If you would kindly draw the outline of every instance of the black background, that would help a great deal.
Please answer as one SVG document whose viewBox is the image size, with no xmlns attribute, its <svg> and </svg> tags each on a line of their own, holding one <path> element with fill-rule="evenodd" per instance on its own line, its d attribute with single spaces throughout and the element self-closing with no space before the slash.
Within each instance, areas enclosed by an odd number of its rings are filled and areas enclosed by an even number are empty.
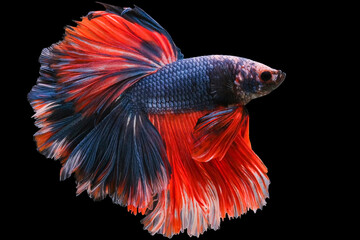
<svg viewBox="0 0 360 240">
<path fill-rule="evenodd" d="M 287 73 L 287 78 L 281 86 L 269 95 L 252 101 L 247 106 L 250 116 L 250 136 L 253 148 L 268 168 L 270 180 L 270 196 L 265 207 L 255 213 L 251 211 L 237 219 L 223 221 L 220 230 L 215 231 L 211 230 L 205 232 L 199 239 L 255 239 L 275 237 L 288 238 L 324 235 L 324 230 L 320 223 L 326 217 L 324 179 L 319 176 L 318 168 L 324 161 L 321 157 L 323 148 L 316 144 L 316 137 L 311 133 L 321 131 L 321 122 L 314 117 L 314 113 L 321 113 L 323 103 L 321 98 L 314 101 L 318 93 L 309 84 L 316 85 L 317 79 L 309 74 L 308 68 L 317 61 L 317 50 L 312 51 L 313 58 L 307 58 L 310 43 L 316 48 L 319 44 L 313 32 L 320 33 L 325 30 L 314 19 L 316 12 L 312 6 L 301 2 L 265 3 L 261 2 L 233 1 L 122 1 L 108 0 L 107 3 L 131 7 L 135 4 L 144 10 L 165 28 L 186 57 L 215 54 L 234 55 L 252 59 Z M 12 212 L 9 222 L 17 228 L 11 232 L 15 235 L 24 233 L 28 236 L 69 237 L 111 237 L 121 239 L 129 239 L 126 235 L 136 239 L 166 239 L 159 235 L 151 236 L 148 232 L 143 230 L 140 222 L 141 216 L 134 216 L 121 207 L 114 204 L 108 199 L 96 203 L 84 193 L 76 198 L 74 178 L 59 182 L 60 163 L 47 159 L 37 152 L 32 137 L 36 130 L 31 117 L 33 112 L 25 97 L 37 80 L 39 68 L 38 58 L 42 49 L 62 39 L 65 25 L 76 25 L 72 20 L 78 20 L 90 11 L 104 9 L 93 1 L 67 1 L 43 2 L 30 1 L 22 4 L 20 10 L 13 11 L 14 16 L 21 18 L 21 25 L 14 22 L 14 27 L 20 27 L 17 39 L 21 41 L 16 50 L 21 52 L 21 61 L 24 65 L 17 73 L 21 82 L 16 87 L 19 97 L 22 123 L 18 126 L 17 143 L 22 149 L 15 149 L 18 173 L 10 185 L 14 193 L 8 194 Z M 186 233 L 172 237 L 174 239 L 189 239 Z"/>
</svg>

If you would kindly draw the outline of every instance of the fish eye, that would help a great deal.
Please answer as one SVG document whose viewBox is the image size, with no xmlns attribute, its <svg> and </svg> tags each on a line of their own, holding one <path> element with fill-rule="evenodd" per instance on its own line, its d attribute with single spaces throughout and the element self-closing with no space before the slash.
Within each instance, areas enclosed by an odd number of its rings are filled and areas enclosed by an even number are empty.
<svg viewBox="0 0 360 240">
<path fill-rule="evenodd" d="M 272 78 L 272 74 L 268 71 L 265 71 L 261 73 L 260 78 L 261 80 L 266 82 L 267 81 L 271 79 Z"/>
</svg>

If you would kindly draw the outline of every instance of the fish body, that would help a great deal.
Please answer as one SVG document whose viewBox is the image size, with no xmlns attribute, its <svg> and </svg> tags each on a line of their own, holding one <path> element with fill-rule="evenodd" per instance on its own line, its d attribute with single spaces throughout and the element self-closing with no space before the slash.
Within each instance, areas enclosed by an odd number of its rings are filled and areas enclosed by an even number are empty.
<svg viewBox="0 0 360 240">
<path fill-rule="evenodd" d="M 227 217 L 238 217 L 251 209 L 255 211 L 265 205 L 270 181 L 267 176 L 267 169 L 258 156 L 252 151 L 249 135 L 249 118 L 245 105 L 252 99 L 266 95 L 279 86 L 285 78 L 285 73 L 249 59 L 233 56 L 215 55 L 185 58 L 166 30 L 140 8 L 124 8 L 103 4 L 107 10 L 91 12 L 73 27 L 67 27 L 63 40 L 43 50 L 40 56 L 40 77 L 28 95 L 28 99 L 35 112 L 35 125 L 40 128 L 34 136 L 38 151 L 47 157 L 59 160 L 62 165 L 60 176 L 61 181 L 74 174 L 77 184 L 77 194 L 87 191 L 90 197 L 98 200 L 109 196 L 114 203 L 127 207 L 128 211 L 146 215 L 142 222 L 145 228 L 152 234 L 158 233 L 170 237 L 186 230 L 190 236 L 198 236 L 209 228 L 219 229 L 221 220 Z"/>
<path fill-rule="evenodd" d="M 155 114 L 160 113 L 179 113 L 195 111 L 199 110 L 212 109 L 216 106 L 213 98 L 210 93 L 210 77 L 214 74 L 213 65 L 217 62 L 211 57 L 206 57 L 199 57 L 184 59 L 171 63 L 161 68 L 155 73 L 140 80 L 134 87 L 130 89 L 126 95 L 133 99 L 134 103 L 138 104 L 145 112 Z M 228 66 L 222 64 L 222 65 L 225 70 Z"/>
<path fill-rule="evenodd" d="M 182 59 L 172 63 L 161 68 L 155 73 L 142 79 L 132 88 L 125 95 L 132 99 L 134 103 L 148 113 L 160 114 L 163 113 L 180 113 L 205 110 L 211 110 L 217 107 L 232 104 L 246 104 L 253 96 L 252 95 L 260 94 L 258 81 L 256 79 L 256 69 L 251 69 L 252 65 L 259 64 L 248 59 L 233 56 L 217 55 L 213 55 Z M 247 79 L 247 82 L 241 83 L 239 79 Z M 279 82 L 284 79 L 273 79 Z M 217 86 L 221 88 L 219 93 Z M 252 73 L 255 76 L 249 77 Z M 227 89 L 226 84 L 230 85 Z M 281 72 L 281 78 L 284 77 Z M 274 83 L 275 86 L 280 83 Z"/>
</svg>

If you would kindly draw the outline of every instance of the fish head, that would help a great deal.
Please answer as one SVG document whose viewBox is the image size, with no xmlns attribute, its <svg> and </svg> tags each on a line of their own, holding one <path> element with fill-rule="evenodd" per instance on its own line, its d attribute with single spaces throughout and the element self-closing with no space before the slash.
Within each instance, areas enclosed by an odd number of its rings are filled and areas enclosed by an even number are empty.
<svg viewBox="0 0 360 240">
<path fill-rule="evenodd" d="M 245 104 L 251 100 L 268 94 L 279 86 L 284 80 L 286 76 L 285 72 L 278 70 L 272 68 L 261 63 L 247 59 L 241 59 L 241 60 L 238 66 L 238 72 L 236 76 L 235 84 L 236 92 L 239 101 Z"/>
</svg>

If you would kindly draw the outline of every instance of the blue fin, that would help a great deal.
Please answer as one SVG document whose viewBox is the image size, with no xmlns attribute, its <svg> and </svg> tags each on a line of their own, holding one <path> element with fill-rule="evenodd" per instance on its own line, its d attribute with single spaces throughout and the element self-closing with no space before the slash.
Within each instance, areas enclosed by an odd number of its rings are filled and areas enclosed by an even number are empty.
<svg viewBox="0 0 360 240">
<path fill-rule="evenodd" d="M 149 120 L 145 113 L 132 109 L 132 103 L 125 96 L 119 101 L 119 105 L 112 110 L 74 149 L 61 170 L 61 180 L 66 179 L 74 172 L 78 183 L 78 194 L 87 189 L 89 195 L 97 199 L 103 199 L 107 194 L 111 197 L 115 203 L 122 205 L 130 205 L 145 209 L 151 201 L 153 196 L 166 188 L 170 178 L 170 165 L 167 159 L 166 150 L 161 137 L 156 129 Z"/>
</svg>

